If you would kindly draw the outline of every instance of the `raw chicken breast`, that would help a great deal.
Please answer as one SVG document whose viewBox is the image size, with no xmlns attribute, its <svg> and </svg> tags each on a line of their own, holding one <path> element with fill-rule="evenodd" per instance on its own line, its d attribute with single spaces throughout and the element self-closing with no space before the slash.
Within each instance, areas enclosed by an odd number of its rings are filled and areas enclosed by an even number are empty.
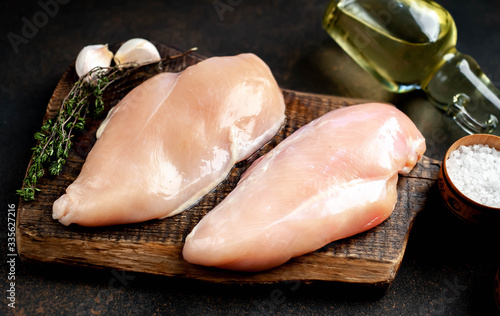
<svg viewBox="0 0 500 316">
<path fill-rule="evenodd" d="M 205 60 L 179 73 L 166 73 L 155 76 L 134 89 L 113 109 L 106 127 L 89 154 L 79 176 L 53 205 L 53 218 L 66 225 L 73 223 L 85 226 L 100 226 L 138 222 L 171 216 L 184 210 L 195 203 L 224 180 L 235 163 L 245 159 L 271 139 L 283 125 L 285 107 L 282 93 L 266 64 L 254 54 L 243 54 L 233 57 L 217 57 Z"/>
<path fill-rule="evenodd" d="M 191 263 L 234 270 L 259 271 L 271 268 L 287 262 L 290 258 L 314 251 L 333 241 L 365 231 L 383 222 L 393 211 L 397 198 L 396 186 L 399 173 L 408 173 L 425 152 L 425 140 L 410 119 L 394 107 L 389 105 L 372 103 L 347 107 L 333 111 L 301 128 L 260 159 L 254 162 L 244 174 L 237 186 L 221 203 L 204 217 L 187 237 L 183 251 L 184 258 Z"/>
</svg>

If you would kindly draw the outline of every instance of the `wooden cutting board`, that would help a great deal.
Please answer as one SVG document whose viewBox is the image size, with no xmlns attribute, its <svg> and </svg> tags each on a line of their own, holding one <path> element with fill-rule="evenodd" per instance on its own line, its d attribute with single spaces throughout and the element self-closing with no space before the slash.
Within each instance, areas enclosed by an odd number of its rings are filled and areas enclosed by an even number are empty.
<svg viewBox="0 0 500 316">
<path fill-rule="evenodd" d="M 349 238 L 331 243 L 316 251 L 293 259 L 287 263 L 268 271 L 257 273 L 241 273 L 197 266 L 184 261 L 181 254 L 185 238 L 201 218 L 223 199 L 235 186 L 241 174 L 259 156 L 267 152 L 286 137 L 302 126 L 333 109 L 367 101 L 283 90 L 286 104 L 286 125 L 272 141 L 247 160 L 236 165 L 227 179 L 189 210 L 164 220 L 155 220 L 137 224 L 97 228 L 89 228 L 72 225 L 67 227 L 52 219 L 52 204 L 77 177 L 88 153 L 96 141 L 95 132 L 102 118 L 88 120 L 86 130 L 75 136 L 73 146 L 67 163 L 59 176 L 43 178 L 38 185 L 41 190 L 33 203 L 20 201 L 17 217 L 17 242 L 18 252 L 22 260 L 117 269 L 170 276 L 176 276 L 225 283 L 268 283 L 291 280 L 313 281 L 318 280 L 365 284 L 385 287 L 391 284 L 401 263 L 410 230 L 415 216 L 425 207 L 429 191 L 436 181 L 440 163 L 425 157 L 409 175 L 400 177 L 398 184 L 398 202 L 392 215 L 382 224 L 368 231 Z M 202 56 L 193 53 L 187 56 L 164 63 L 162 69 L 152 66 L 136 71 L 125 81 L 116 83 L 107 90 L 104 97 L 108 109 L 113 106 L 134 87 L 161 71 L 179 71 L 202 60 Z M 54 116 L 77 77 L 71 65 L 59 82 L 48 105 L 45 120 Z M 163 57 L 180 53 L 178 49 L 156 44 Z"/>
</svg>

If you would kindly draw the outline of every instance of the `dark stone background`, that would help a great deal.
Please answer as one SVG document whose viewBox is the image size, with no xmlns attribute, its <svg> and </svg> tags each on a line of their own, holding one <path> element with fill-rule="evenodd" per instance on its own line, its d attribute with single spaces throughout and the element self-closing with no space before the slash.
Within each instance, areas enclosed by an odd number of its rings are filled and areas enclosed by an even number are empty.
<svg viewBox="0 0 500 316">
<path fill-rule="evenodd" d="M 56 0 L 36 1 L 2 1 L 0 5 L 0 162 L 1 255 L 3 259 L 0 270 L 0 315 L 14 311 L 7 307 L 8 273 L 6 241 L 8 205 L 19 203 L 14 189 L 19 188 L 35 142 L 32 135 L 38 130 L 48 101 L 60 77 L 85 45 L 101 43 L 118 43 L 133 37 L 142 37 L 184 49 L 197 46 L 201 55 L 210 56 L 254 52 L 268 63 L 281 87 L 303 91 L 365 98 L 393 102 L 412 118 L 427 138 L 429 157 L 441 159 L 450 144 L 464 134 L 438 111 L 428 104 L 421 91 L 396 96 L 387 92 L 344 54 L 322 29 L 320 20 L 328 1 L 281 1 L 219 0 L 232 5 L 233 10 L 219 16 L 212 0 L 204 1 L 63 1 L 43 20 L 43 5 Z M 404 315 L 489 315 L 497 312 L 493 299 L 493 278 L 500 261 L 498 233 L 463 224 L 450 215 L 438 199 L 434 197 L 435 207 L 421 214 L 416 220 L 400 270 L 393 285 L 384 293 L 362 288 L 330 284 L 284 284 L 249 286 L 212 284 L 188 280 L 121 272 L 57 266 L 42 266 L 16 261 L 16 312 L 20 315 L 48 314 L 109 315 L 132 314 L 204 314 L 233 315 L 273 313 L 277 314 Z M 458 50 L 473 56 L 493 82 L 500 87 L 500 2 L 481 0 L 441 0 L 441 4 L 453 14 L 458 28 Z M 35 18 L 39 26 L 36 32 L 24 32 L 26 41 L 14 47 L 9 40 L 9 32 L 22 36 L 26 22 Z"/>
</svg>

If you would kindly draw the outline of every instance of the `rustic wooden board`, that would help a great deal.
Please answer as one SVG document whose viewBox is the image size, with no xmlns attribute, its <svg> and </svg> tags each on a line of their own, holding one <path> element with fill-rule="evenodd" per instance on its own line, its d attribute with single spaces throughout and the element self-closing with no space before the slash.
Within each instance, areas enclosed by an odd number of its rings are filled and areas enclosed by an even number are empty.
<svg viewBox="0 0 500 316">
<path fill-rule="evenodd" d="M 60 176 L 42 179 L 39 186 L 42 191 L 34 202 L 20 202 L 17 217 L 17 234 L 18 252 L 23 260 L 118 269 L 171 276 L 177 276 L 224 283 L 268 283 L 291 280 L 314 281 L 332 281 L 387 286 L 393 281 L 402 259 L 411 227 L 416 214 L 425 207 L 429 190 L 435 184 L 440 163 L 425 157 L 408 176 L 400 177 L 398 184 L 399 199 L 394 212 L 385 222 L 371 230 L 346 239 L 334 242 L 312 253 L 295 258 L 283 265 L 268 271 L 257 273 L 240 273 L 193 265 L 183 260 L 181 255 L 184 239 L 200 219 L 226 196 L 235 186 L 242 172 L 259 156 L 267 152 L 283 139 L 302 126 L 333 109 L 367 101 L 283 90 L 286 104 L 287 124 L 272 141 L 247 160 L 236 165 L 227 179 L 189 210 L 167 219 L 149 221 L 144 223 L 100 228 L 89 228 L 72 225 L 67 227 L 52 219 L 52 204 L 78 175 L 86 157 L 95 141 L 95 132 L 102 118 L 89 119 L 86 130 L 77 135 L 68 162 Z M 125 82 L 116 83 L 105 95 L 106 107 L 114 106 L 132 88 L 160 71 L 179 71 L 203 59 L 201 55 L 191 54 L 164 64 L 162 70 L 152 66 L 137 71 Z M 59 82 L 48 105 L 45 120 L 53 116 L 73 84 L 78 79 L 71 65 Z M 180 53 L 177 49 L 157 44 L 163 57 Z"/>
</svg>

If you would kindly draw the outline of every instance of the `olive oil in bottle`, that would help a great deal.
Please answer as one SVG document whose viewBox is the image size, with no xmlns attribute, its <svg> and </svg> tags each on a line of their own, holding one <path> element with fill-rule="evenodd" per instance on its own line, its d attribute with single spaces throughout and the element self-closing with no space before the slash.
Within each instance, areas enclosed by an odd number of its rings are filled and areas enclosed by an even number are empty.
<svg viewBox="0 0 500 316">
<path fill-rule="evenodd" d="M 457 52 L 455 47 L 457 36 L 456 26 L 450 13 L 433 1 L 415 0 L 332 0 L 323 17 L 323 27 L 338 44 L 359 64 L 370 73 L 390 91 L 400 93 L 418 89 L 424 90 L 432 103 L 452 116 L 459 125 L 470 133 L 499 133 L 497 127 L 500 116 L 500 93 L 482 72 L 477 64 L 471 57 Z"/>
</svg>

